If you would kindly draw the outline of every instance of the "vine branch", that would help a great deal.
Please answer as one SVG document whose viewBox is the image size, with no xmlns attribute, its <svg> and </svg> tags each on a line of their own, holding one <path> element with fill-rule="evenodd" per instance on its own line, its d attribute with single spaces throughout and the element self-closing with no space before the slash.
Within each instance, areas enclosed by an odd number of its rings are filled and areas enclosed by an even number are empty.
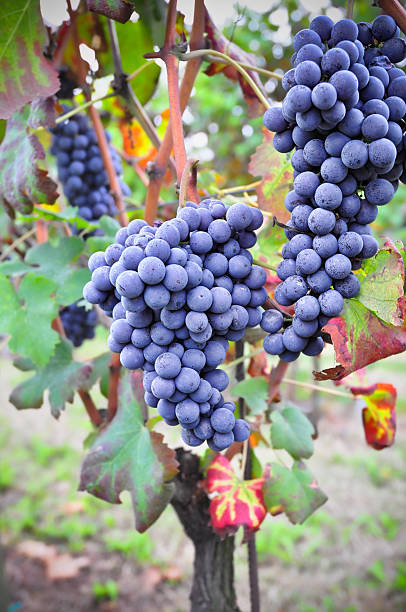
<svg viewBox="0 0 406 612">
<path fill-rule="evenodd" d="M 125 210 L 122 193 L 118 178 L 114 168 L 109 149 L 108 144 L 102 123 L 98 111 L 94 106 L 90 106 L 89 113 L 96 135 L 97 140 L 104 166 L 106 171 L 112 195 L 118 212 L 117 215 L 122 226 L 126 226 L 128 222 L 127 216 Z"/>
<path fill-rule="evenodd" d="M 181 208 L 185 206 L 186 199 L 187 195 L 187 190 L 190 180 L 190 173 L 193 177 L 193 170 L 196 170 L 198 164 L 198 160 L 194 159 L 187 160 L 181 177 L 179 195 L 179 207 Z M 198 195 L 196 194 L 197 198 L 195 201 L 198 199 Z"/>
<path fill-rule="evenodd" d="M 129 82 L 130 78 L 123 71 L 120 48 L 114 21 L 107 19 L 107 23 L 113 58 L 114 68 L 114 73 L 113 88 L 117 94 L 123 97 L 132 115 L 136 117 L 144 131 L 150 140 L 154 147 L 158 150 L 161 145 L 161 141 L 156 131 L 155 127 L 133 90 Z M 171 171 L 175 174 L 175 168 L 172 160 L 168 160 Z M 131 79 L 135 76 L 131 74 Z"/>
<path fill-rule="evenodd" d="M 160 191 L 171 152 L 172 148 L 172 136 L 171 119 L 167 127 L 163 140 L 153 164 L 150 174 L 150 180 L 146 196 L 145 219 L 148 223 L 152 223 L 156 215 Z M 202 60 L 200 57 L 188 62 L 185 71 L 179 91 L 181 111 L 185 109 L 193 88 L 194 82 L 198 73 Z M 194 15 L 190 41 L 190 49 L 201 48 L 204 42 L 203 37 L 204 32 L 205 14 L 204 0 L 195 0 Z"/>
<path fill-rule="evenodd" d="M 404 34 L 406 34 L 406 11 L 404 7 L 400 3 L 398 0 L 378 0 L 372 4 L 376 4 L 379 6 L 385 14 L 387 14 L 393 17 Z"/>
<path fill-rule="evenodd" d="M 260 612 L 260 598 L 258 576 L 258 565 L 256 545 L 255 534 L 253 534 L 251 538 L 247 543 L 250 592 L 251 612 Z M 244 480 L 249 480 L 252 474 L 251 451 L 249 438 L 243 447 L 244 453 L 245 464 L 243 468 L 243 476 Z M 236 377 L 237 381 L 242 381 L 245 377 L 245 367 L 243 361 L 237 362 L 236 373 Z M 236 341 L 236 357 L 239 361 L 244 355 L 244 344 L 243 340 Z M 238 398 L 241 419 L 245 417 L 247 413 L 247 408 L 243 398 Z"/>
</svg>

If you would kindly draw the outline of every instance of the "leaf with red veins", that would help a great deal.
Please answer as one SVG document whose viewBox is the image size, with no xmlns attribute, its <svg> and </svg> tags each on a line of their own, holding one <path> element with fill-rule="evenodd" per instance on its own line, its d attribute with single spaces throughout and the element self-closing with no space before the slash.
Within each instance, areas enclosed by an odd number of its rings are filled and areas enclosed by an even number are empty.
<svg viewBox="0 0 406 612">
<path fill-rule="evenodd" d="M 212 525 L 215 531 L 223 536 L 236 532 L 240 526 L 244 527 L 244 540 L 249 539 L 250 535 L 258 530 L 266 515 L 262 489 L 264 482 L 264 478 L 258 478 L 250 480 L 240 480 L 236 475 L 229 461 L 223 455 L 218 455 L 211 464 L 207 471 L 206 486 L 207 492 L 212 495 L 209 511 Z"/>
<path fill-rule="evenodd" d="M 0 119 L 8 119 L 26 104 L 38 97 L 45 97 L 50 96 L 57 92 L 60 86 L 58 76 L 50 61 L 44 57 L 43 48 L 47 42 L 46 30 L 42 21 L 41 13 L 38 2 L 33 0 L 13 0 L 13 2 L 3 1 L 0 5 L 0 17 L 1 21 L 0 36 Z"/>
<path fill-rule="evenodd" d="M 16 210 L 24 214 L 30 213 L 35 203 L 46 204 L 53 204 L 58 196 L 56 183 L 48 176 L 48 172 L 39 165 L 41 161 L 45 159 L 45 153 L 42 145 L 35 134 L 28 134 L 27 124 L 31 116 L 30 107 L 25 107 L 22 111 L 15 113 L 12 118 L 8 120 L 5 135 L 0 147 L 0 204 L 3 204 L 9 216 L 14 217 Z M 39 115 L 38 104 L 34 113 L 36 122 Z"/>
<path fill-rule="evenodd" d="M 80 490 L 85 490 L 95 496 L 111 503 L 121 503 L 120 496 L 125 489 L 131 493 L 137 531 L 143 532 L 158 518 L 169 502 L 174 490 L 173 483 L 168 482 L 177 472 L 177 464 L 174 451 L 164 444 L 162 435 L 152 432 L 144 425 L 140 406 L 134 395 L 130 380 L 132 374 L 128 373 L 120 381 L 118 410 L 114 418 L 95 440 L 82 465 L 81 473 Z"/>
<path fill-rule="evenodd" d="M 404 287 L 405 275 L 403 259 L 403 245 L 387 241 L 384 248 L 380 250 L 374 258 L 366 260 L 357 275 L 361 284 L 361 290 L 357 297 L 345 301 L 344 309 L 341 316 L 331 319 L 323 329 L 331 336 L 338 366 L 315 374 L 316 380 L 339 380 L 369 364 L 389 356 L 403 352 L 406 348 L 406 325 L 404 321 Z"/>
<path fill-rule="evenodd" d="M 261 177 L 262 181 L 256 190 L 258 199 L 258 204 L 261 209 L 272 213 L 280 222 L 285 223 L 289 220 L 290 214 L 286 209 L 284 205 L 284 200 L 286 195 L 291 189 L 293 182 L 293 169 L 289 159 L 276 151 L 273 145 L 273 133 L 263 127 L 262 131 L 264 136 L 263 142 L 257 147 L 255 152 L 251 157 L 248 168 L 251 175 L 255 177 Z M 283 239 L 283 243 L 287 241 L 282 229 Z"/>
<path fill-rule="evenodd" d="M 211 48 L 222 53 L 227 55 L 232 59 L 239 63 L 248 64 L 254 66 L 256 65 L 256 55 L 245 52 L 237 45 L 226 38 L 216 27 L 206 9 L 205 22 L 205 31 Z M 205 73 L 210 76 L 223 72 L 226 77 L 233 81 L 238 81 L 242 90 L 245 100 L 249 108 L 249 117 L 256 117 L 262 115 L 265 109 L 252 88 L 237 70 L 229 64 L 211 63 L 206 70 Z M 246 70 L 266 99 L 268 96 L 257 73 L 251 70 L 247 69 Z"/>
<path fill-rule="evenodd" d="M 334 318 L 323 328 L 331 336 L 338 366 L 314 373 L 316 380 L 340 380 L 353 372 L 374 362 L 392 355 L 400 353 L 406 350 L 406 325 L 395 326 L 385 323 L 359 302 L 355 297 L 350 300 L 346 300 L 343 316 Z"/>
<path fill-rule="evenodd" d="M 393 242 L 387 240 L 383 249 L 379 250 L 375 257 L 364 261 L 362 268 L 357 275 L 361 284 L 361 288 L 357 298 L 366 308 L 387 323 L 396 326 L 401 326 L 404 320 L 405 308 L 404 288 L 405 278 L 405 272 L 402 254 Z"/>
<path fill-rule="evenodd" d="M 133 7 L 123 0 L 116 0 L 112 4 L 111 0 L 87 0 L 88 9 L 93 12 L 100 14 L 110 19 L 117 21 L 122 24 L 128 21 L 133 11 Z"/>
<path fill-rule="evenodd" d="M 265 474 L 265 480 L 263 488 L 266 507 L 270 514 L 274 516 L 284 512 L 290 521 L 294 524 L 302 523 L 316 510 L 327 501 L 327 497 L 319 487 L 317 482 L 303 461 L 295 461 L 291 469 L 276 463 L 269 466 Z"/>
<path fill-rule="evenodd" d="M 390 446 L 394 443 L 396 431 L 396 414 L 395 409 L 397 396 L 397 392 L 393 385 L 386 383 L 378 383 L 374 392 L 364 396 L 366 406 L 362 412 L 363 425 L 367 444 L 377 450 L 381 450 Z"/>
</svg>

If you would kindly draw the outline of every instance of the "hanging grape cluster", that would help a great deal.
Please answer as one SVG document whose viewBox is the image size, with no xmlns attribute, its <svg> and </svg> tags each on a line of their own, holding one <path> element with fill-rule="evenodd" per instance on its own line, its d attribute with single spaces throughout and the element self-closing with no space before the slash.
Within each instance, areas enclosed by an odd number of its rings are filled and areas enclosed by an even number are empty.
<svg viewBox="0 0 406 612">
<path fill-rule="evenodd" d="M 95 327 L 97 323 L 97 315 L 94 309 L 88 310 L 83 306 L 79 306 L 77 301 L 61 310 L 60 315 L 61 321 L 63 325 L 66 336 L 72 343 L 76 347 L 81 346 L 85 339 L 90 339 L 94 338 L 95 332 Z"/>
<path fill-rule="evenodd" d="M 116 215 L 116 209 L 113 197 L 110 192 L 108 177 L 106 173 L 94 129 L 90 127 L 86 115 L 78 113 L 53 129 L 53 139 L 51 150 L 57 161 L 58 178 L 62 184 L 64 193 L 71 206 L 78 207 L 78 215 L 89 222 L 96 222 L 104 215 Z M 119 177 L 122 173 L 122 166 L 118 153 L 110 146 L 110 153 L 115 171 Z M 130 191 L 127 185 L 120 179 L 120 185 L 124 195 L 129 195 Z M 106 137 L 110 142 L 110 134 L 106 131 Z M 94 233 L 100 233 L 99 229 Z"/>
<path fill-rule="evenodd" d="M 84 287 L 84 297 L 91 303 L 98 304 L 113 317 L 108 345 L 113 352 L 119 353 L 122 365 L 131 370 L 142 368 L 144 372 L 145 401 L 150 406 L 155 407 L 168 425 L 182 425 L 182 438 L 188 445 L 197 446 L 207 440 L 209 447 L 219 452 L 235 441 L 244 441 L 249 435 L 249 426 L 245 421 L 234 417 L 235 403 L 225 401 L 222 394 L 229 382 L 227 373 L 218 367 L 224 362 L 230 341 L 241 340 L 247 327 L 258 326 L 262 316 L 261 306 L 268 296 L 265 289 L 266 273 L 262 267 L 255 265 L 248 249 L 256 243 L 256 231 L 264 219 L 261 212 L 244 204 L 225 205 L 221 201 L 207 199 L 197 205 L 191 202 L 178 209 L 176 218 L 163 223 L 157 222 L 152 227 L 139 218 L 117 232 L 116 241 L 103 252 L 94 253 L 88 260 L 93 279 Z"/>
<path fill-rule="evenodd" d="M 282 85 L 287 93 L 281 105 L 266 110 L 264 121 L 266 128 L 274 132 L 273 145 L 278 152 L 287 153 L 295 149 L 291 161 L 294 171 L 293 189 L 285 197 L 285 206 L 291 215 L 285 233 L 289 241 L 282 249 L 283 259 L 276 270 L 282 283 L 275 290 L 275 299 L 282 306 L 296 306 L 291 325 L 283 326 L 284 318 L 278 310 L 265 312 L 261 326 L 269 334 L 264 341 L 265 351 L 286 361 L 296 360 L 302 351 L 305 355 L 318 355 L 324 347 L 320 329 L 332 318 L 341 314 L 345 298 L 355 297 L 360 291 L 360 282 L 353 272 L 361 267 L 363 260 L 376 254 L 378 245 L 369 226 L 377 217 L 378 207 L 388 204 L 392 199 L 400 181 L 406 184 L 406 138 L 405 133 L 406 93 L 406 74 L 394 65 L 406 58 L 406 43 L 399 35 L 399 28 L 392 17 L 382 14 L 370 24 L 344 19 L 334 24 L 327 16 L 316 17 L 307 28 L 295 35 L 293 44 L 295 52 L 291 59 L 293 68 L 284 75 Z"/>
</svg>

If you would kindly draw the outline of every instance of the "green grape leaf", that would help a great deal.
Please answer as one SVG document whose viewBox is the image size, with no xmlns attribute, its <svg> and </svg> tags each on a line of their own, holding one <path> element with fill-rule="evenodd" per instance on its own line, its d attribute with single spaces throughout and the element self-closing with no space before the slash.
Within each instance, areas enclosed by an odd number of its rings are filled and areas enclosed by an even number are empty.
<svg viewBox="0 0 406 612">
<path fill-rule="evenodd" d="M 28 106 L 21 111 L 14 114 L 8 121 L 5 136 L 0 146 L 0 202 L 6 210 L 10 217 L 15 217 L 15 210 L 25 214 L 32 212 L 34 203 L 53 204 L 58 196 L 57 185 L 48 175 L 47 171 L 40 167 L 39 162 L 45 158 L 44 150 L 36 135 L 28 133 L 27 124 L 30 117 L 30 110 Z"/>
<path fill-rule="evenodd" d="M 108 368 L 112 353 L 106 352 L 96 357 L 90 362 L 92 367 L 90 374 L 86 381 L 83 385 L 82 388 L 86 390 L 90 390 L 93 385 L 98 381 L 96 380 L 102 379 L 105 375 L 109 376 L 109 370 Z M 107 381 L 107 387 L 108 385 L 108 379 Z"/>
<path fill-rule="evenodd" d="M 72 236 L 70 237 L 62 237 L 56 245 L 46 242 L 31 248 L 27 253 L 25 259 L 26 263 L 33 265 L 33 269 L 36 274 L 40 274 L 50 279 L 57 285 L 56 294 L 56 301 L 61 305 L 67 305 L 78 299 L 82 296 L 83 285 L 90 279 L 90 272 L 84 268 L 80 269 L 74 268 L 72 265 L 83 251 L 83 241 L 78 237 Z"/>
<path fill-rule="evenodd" d="M 52 296 L 55 290 L 55 283 L 45 277 L 28 274 L 23 279 L 17 292 L 11 283 L 4 275 L 0 275 L 0 332 L 10 334 L 9 347 L 11 351 L 29 358 L 40 367 L 45 365 L 49 360 L 58 341 L 58 335 L 51 327 L 52 320 L 57 316 L 58 310 L 55 300 Z"/>
<path fill-rule="evenodd" d="M 231 395 L 234 397 L 242 397 L 250 408 L 251 410 L 251 414 L 257 414 L 264 413 L 268 407 L 267 403 L 268 399 L 268 383 L 264 377 L 248 377 L 231 388 Z"/>
<path fill-rule="evenodd" d="M 161 435 L 150 431 L 143 423 L 141 408 L 135 397 L 131 381 L 133 373 L 127 373 L 120 381 L 118 410 L 113 420 L 96 439 L 82 465 L 79 490 L 86 491 L 110 503 L 121 503 L 120 494 L 125 490 L 130 492 L 135 516 L 136 529 L 141 532 L 145 531 L 160 515 L 168 503 L 173 493 L 173 484 L 167 482 L 177 473 L 177 464 L 174 451 L 170 449 L 163 443 Z"/>
<path fill-rule="evenodd" d="M 65 306 L 77 301 L 83 297 L 83 287 L 91 278 L 91 271 L 87 268 L 81 268 L 72 270 L 66 281 L 60 284 L 56 293 L 56 300 L 58 304 Z"/>
<path fill-rule="evenodd" d="M 385 248 L 379 250 L 375 257 L 369 259 L 364 262 L 362 268 L 357 275 L 361 284 L 361 289 L 357 298 L 368 310 L 372 312 L 383 321 L 396 326 L 402 325 L 404 318 L 405 303 L 404 294 L 405 272 L 402 253 L 394 244 L 389 241 L 385 243 Z"/>
<path fill-rule="evenodd" d="M 272 446 L 276 449 L 285 449 L 294 459 L 309 458 L 313 453 L 313 445 L 312 436 L 315 432 L 314 427 L 304 414 L 296 406 L 290 405 L 284 408 L 281 412 L 274 410 L 271 414 L 271 419 L 272 423 L 271 430 L 271 438 Z"/>
<path fill-rule="evenodd" d="M 17 409 L 40 408 L 44 402 L 44 391 L 49 390 L 49 400 L 52 415 L 57 419 L 67 403 L 73 401 L 75 391 L 84 387 L 87 382 L 92 371 L 91 363 L 80 363 L 72 360 L 72 346 L 69 341 L 62 339 L 56 346 L 54 355 L 46 365 L 38 368 L 34 376 L 20 384 L 13 390 L 10 396 L 10 401 Z M 15 363 L 20 369 L 22 364 Z"/>
<path fill-rule="evenodd" d="M 23 261 L 17 257 L 10 257 L 10 260 L 2 261 L 0 264 L 0 273 L 10 277 L 17 276 L 24 274 L 32 270 L 31 266 L 28 265 Z"/>
<path fill-rule="evenodd" d="M 42 50 L 47 42 L 46 32 L 42 21 L 39 3 L 33 0 L 15 0 L 11 2 L 1 2 L 0 7 L 0 119 L 8 119 L 18 110 L 27 103 L 38 97 L 47 97 L 57 92 L 59 88 L 59 81 L 58 76 L 50 61 L 44 57 Z"/>
<path fill-rule="evenodd" d="M 317 482 L 302 460 L 294 463 L 291 470 L 277 463 L 272 464 L 268 472 L 265 476 L 265 480 L 263 488 L 264 501 L 267 509 L 273 516 L 284 512 L 290 521 L 294 524 L 301 524 L 317 509 L 327 501 L 327 497 L 319 487 Z"/>
</svg>

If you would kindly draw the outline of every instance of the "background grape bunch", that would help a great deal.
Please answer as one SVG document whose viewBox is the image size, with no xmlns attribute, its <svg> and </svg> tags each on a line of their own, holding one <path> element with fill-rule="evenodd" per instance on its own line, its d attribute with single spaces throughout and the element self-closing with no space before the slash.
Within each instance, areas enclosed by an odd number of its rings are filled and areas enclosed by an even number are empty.
<svg viewBox="0 0 406 612">
<path fill-rule="evenodd" d="M 345 299 L 359 294 L 360 283 L 353 271 L 361 268 L 362 260 L 376 255 L 378 245 L 369 226 L 377 217 L 379 207 L 391 201 L 400 181 L 406 183 L 406 138 L 405 133 L 406 93 L 406 75 L 394 65 L 406 58 L 406 42 L 399 37 L 399 28 L 392 17 L 382 14 L 370 24 L 344 19 L 335 24 L 326 16 L 318 16 L 311 22 L 310 27 L 297 33 L 293 43 L 295 52 L 291 60 L 293 68 L 284 75 L 282 85 L 287 93 L 280 107 L 271 107 L 264 115 L 264 126 L 275 133 L 273 143 L 278 152 L 287 153 L 295 149 L 291 161 L 294 171 L 294 186 L 285 199 L 285 206 L 291 214 L 285 232 L 289 242 L 284 245 L 277 273 L 282 282 L 275 291 L 275 299 L 282 306 L 295 305 L 295 313 L 291 324 L 283 328 L 284 316 L 277 310 L 264 313 L 262 328 L 270 334 L 264 340 L 265 351 L 286 361 L 296 360 L 302 351 L 305 355 L 318 355 L 324 347 L 320 331 L 331 318 L 340 315 Z"/>
<path fill-rule="evenodd" d="M 62 185 L 64 193 L 70 205 L 78 207 L 78 215 L 89 222 L 95 222 L 103 215 L 116 215 L 116 209 L 113 197 L 110 192 L 108 177 L 106 173 L 94 129 L 90 127 L 87 116 L 79 113 L 53 128 L 53 140 L 50 152 L 56 157 L 57 162 L 58 178 Z M 110 152 L 114 167 L 118 176 L 122 175 L 122 167 L 120 158 L 117 152 L 110 146 Z M 129 195 L 129 187 L 120 179 L 120 185 L 124 195 Z M 106 131 L 106 137 L 110 142 L 110 135 Z M 64 108 L 67 113 L 70 109 Z M 96 233 L 101 231 L 96 229 Z"/>
<path fill-rule="evenodd" d="M 229 382 L 227 373 L 218 367 L 225 359 L 229 344 L 242 338 L 247 327 L 258 326 L 262 316 L 261 306 L 267 298 L 265 269 L 254 264 L 249 250 L 256 242 L 255 230 L 264 222 L 261 211 L 243 204 L 225 205 L 221 201 L 207 199 L 197 205 L 191 201 L 178 210 L 176 218 L 162 223 L 158 220 L 152 228 L 144 220 L 136 219 L 117 232 L 115 243 L 91 256 L 88 263 L 93 278 L 84 288 L 84 297 L 91 303 L 98 304 L 114 317 L 107 344 L 113 352 L 119 353 L 122 365 L 131 370 L 142 368 L 144 372 L 145 401 L 150 406 L 155 407 L 168 425 L 182 425 L 182 438 L 188 445 L 197 446 L 206 440 L 210 448 L 219 452 L 234 442 L 247 439 L 249 432 L 248 422 L 234 417 L 235 403 L 225 401 L 222 394 Z"/>
<path fill-rule="evenodd" d="M 81 346 L 85 339 L 90 339 L 94 338 L 95 332 L 95 327 L 97 323 L 97 314 L 94 309 L 87 310 L 84 306 L 79 306 L 77 301 L 61 310 L 60 316 L 66 336 L 72 342 L 75 347 Z"/>
</svg>

